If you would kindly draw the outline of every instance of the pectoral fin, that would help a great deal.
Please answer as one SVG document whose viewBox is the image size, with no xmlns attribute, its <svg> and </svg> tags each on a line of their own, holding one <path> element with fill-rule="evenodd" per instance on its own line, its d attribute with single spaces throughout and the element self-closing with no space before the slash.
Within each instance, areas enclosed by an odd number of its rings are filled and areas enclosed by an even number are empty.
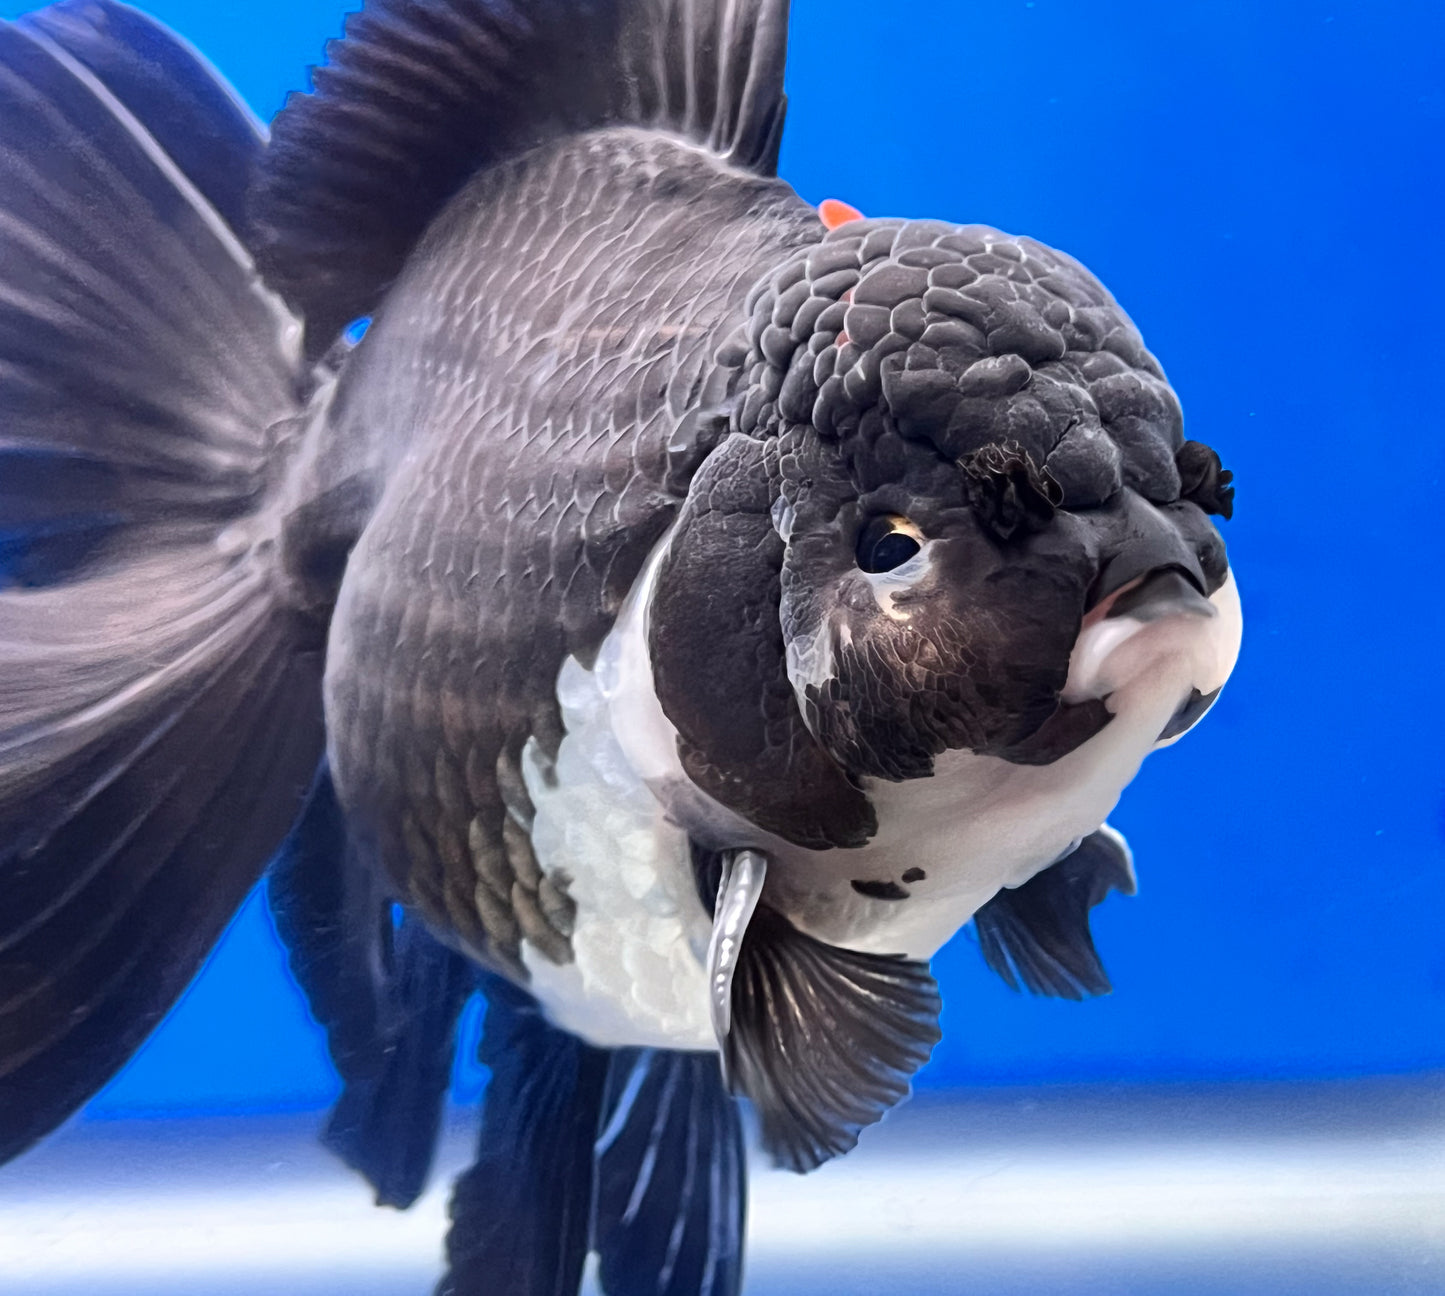
<svg viewBox="0 0 1445 1296">
<path fill-rule="evenodd" d="M 762 1122 L 762 1144 L 779 1165 L 802 1173 L 852 1149 L 860 1133 L 908 1095 L 912 1075 L 926 1062 L 940 1037 L 941 996 L 925 962 L 832 947 L 799 931 L 783 916 L 760 902 L 767 862 L 755 852 L 740 852 L 723 865 L 709 966 L 714 996 L 714 1022 L 732 1090 L 750 1099 Z"/>
<path fill-rule="evenodd" d="M 1025 987 L 1036 994 L 1079 1000 L 1089 996 L 1110 993 L 1111 984 L 1093 943 L 1089 912 L 1114 889 L 1131 896 L 1136 888 L 1131 853 L 1123 837 L 1107 825 L 1084 839 L 1072 852 L 1019 887 L 1003 890 L 974 915 L 974 924 L 986 963 L 1014 989 Z"/>
</svg>

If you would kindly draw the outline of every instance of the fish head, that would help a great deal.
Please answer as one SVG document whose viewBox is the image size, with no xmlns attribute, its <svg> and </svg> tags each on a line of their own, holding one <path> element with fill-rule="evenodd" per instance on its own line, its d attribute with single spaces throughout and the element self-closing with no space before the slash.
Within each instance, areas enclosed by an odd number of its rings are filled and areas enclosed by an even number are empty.
<svg viewBox="0 0 1445 1296">
<path fill-rule="evenodd" d="M 1141 626 L 1167 622 L 1181 634 L 1152 634 L 1153 653 L 1133 651 L 1128 672 L 1156 672 L 1193 649 L 1194 624 L 1215 617 L 1229 562 L 1211 516 L 1231 511 L 1229 478 L 1211 449 L 1184 438 L 1180 403 L 1131 322 L 1098 281 L 1076 261 L 1029 239 L 933 222 L 869 221 L 844 225 L 760 291 L 754 305 L 741 431 L 776 445 L 772 522 L 784 545 L 779 609 L 789 680 L 809 731 L 851 778 L 897 781 L 929 776 L 942 752 L 964 751 L 1032 764 L 1047 763 L 1086 741 L 1112 719 L 1106 699 L 1128 679 L 1101 664 L 1121 643 L 1117 624 L 1092 634 L 1116 606 Z M 1218 692 L 1238 649 L 1237 619 L 1214 635 L 1183 691 Z"/>
</svg>

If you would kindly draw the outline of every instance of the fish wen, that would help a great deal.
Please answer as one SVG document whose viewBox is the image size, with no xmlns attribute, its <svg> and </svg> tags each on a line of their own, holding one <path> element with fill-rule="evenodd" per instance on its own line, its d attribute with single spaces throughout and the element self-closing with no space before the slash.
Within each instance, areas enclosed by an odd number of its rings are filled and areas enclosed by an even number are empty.
<svg viewBox="0 0 1445 1296">
<path fill-rule="evenodd" d="M 927 961 L 970 918 L 987 964 L 1013 985 L 1074 999 L 1109 989 L 1088 928 L 1092 906 L 1135 885 L 1129 849 L 1105 821 L 1146 755 L 1192 728 L 1218 696 L 1239 652 L 1240 602 L 1214 517 L 1230 517 L 1234 489 L 1214 450 L 1185 438 L 1178 400 L 1128 317 L 1082 265 L 1030 239 L 940 221 L 868 219 L 836 200 L 816 210 L 775 175 L 785 115 L 786 0 L 375 0 L 356 14 L 267 132 L 189 45 L 113 0 L 65 0 L 0 29 L 0 1160 L 52 1131 L 123 1065 L 174 1002 L 266 867 L 278 927 L 345 1086 L 324 1137 L 388 1205 L 408 1206 L 427 1182 L 462 1007 L 484 993 L 487 1090 L 477 1162 L 457 1183 L 443 1292 L 571 1293 L 592 1251 L 603 1290 L 729 1296 L 740 1288 L 746 1167 L 739 1100 L 756 1108 L 764 1149 L 799 1172 L 844 1152 L 899 1099 L 939 1038 L 940 997 Z"/>
</svg>

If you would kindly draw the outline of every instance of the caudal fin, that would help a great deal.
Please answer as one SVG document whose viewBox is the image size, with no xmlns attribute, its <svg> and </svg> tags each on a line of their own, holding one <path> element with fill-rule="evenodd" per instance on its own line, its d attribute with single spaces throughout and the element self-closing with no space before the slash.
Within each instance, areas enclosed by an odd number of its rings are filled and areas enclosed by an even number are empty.
<svg viewBox="0 0 1445 1296">
<path fill-rule="evenodd" d="M 276 467 L 271 430 L 298 414 L 304 382 L 297 322 L 265 286 L 234 227 L 241 205 L 234 183 L 261 148 L 259 129 L 196 55 L 154 23 L 108 0 L 78 0 L 0 27 L 0 1161 L 22 1150 L 77 1108 L 120 1067 L 179 996 L 289 827 L 310 783 L 323 745 L 319 686 L 323 627 L 285 605 L 267 510 Z"/>
</svg>

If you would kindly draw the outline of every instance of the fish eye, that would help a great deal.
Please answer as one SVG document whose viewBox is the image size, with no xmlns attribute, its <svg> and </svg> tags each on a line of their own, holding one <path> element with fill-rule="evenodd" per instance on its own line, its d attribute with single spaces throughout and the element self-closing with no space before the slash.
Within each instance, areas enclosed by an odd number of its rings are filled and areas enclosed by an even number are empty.
<svg viewBox="0 0 1445 1296">
<path fill-rule="evenodd" d="M 859 568 L 866 573 L 874 574 L 892 571 L 904 564 L 921 551 L 921 535 L 913 524 L 898 516 L 885 515 L 873 518 L 862 530 L 857 544 L 856 555 Z"/>
</svg>

